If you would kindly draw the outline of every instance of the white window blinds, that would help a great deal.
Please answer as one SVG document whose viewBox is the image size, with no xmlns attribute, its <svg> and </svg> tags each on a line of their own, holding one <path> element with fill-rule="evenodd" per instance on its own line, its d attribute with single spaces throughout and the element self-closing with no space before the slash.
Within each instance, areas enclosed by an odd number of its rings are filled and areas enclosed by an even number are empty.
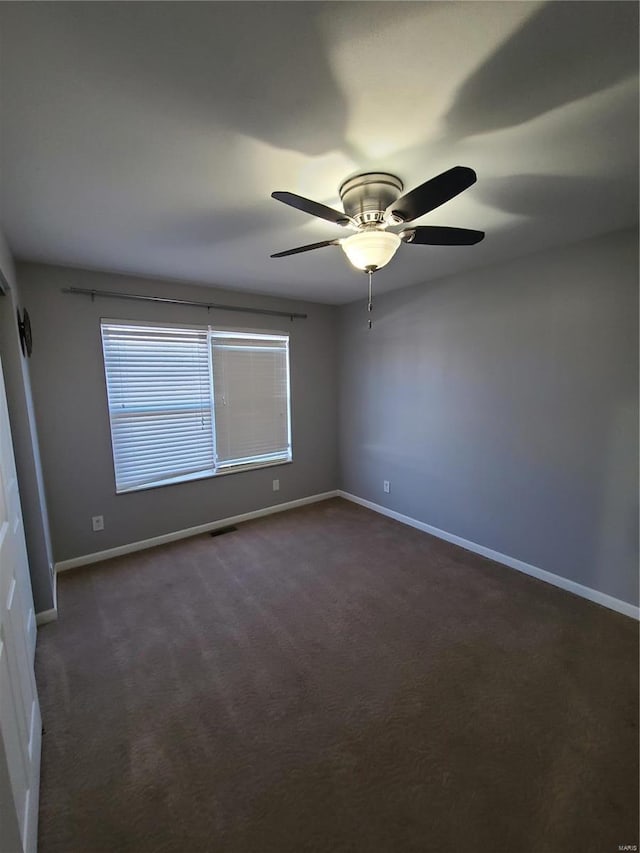
<svg viewBox="0 0 640 853">
<path fill-rule="evenodd" d="M 289 400 L 289 356 L 287 336 L 211 331 L 217 464 L 220 469 L 245 464 L 256 464 L 291 460 Z"/>
<path fill-rule="evenodd" d="M 104 320 L 101 327 L 117 492 L 121 492 L 176 479 L 184 479 L 199 472 L 214 471 L 215 466 L 210 383 L 210 355 L 207 330 L 113 323 Z"/>
<path fill-rule="evenodd" d="M 186 328 L 120 321 L 102 320 L 101 327 L 116 486 L 118 493 L 290 460 L 291 456 L 288 335 L 214 330 L 203 327 Z"/>
</svg>

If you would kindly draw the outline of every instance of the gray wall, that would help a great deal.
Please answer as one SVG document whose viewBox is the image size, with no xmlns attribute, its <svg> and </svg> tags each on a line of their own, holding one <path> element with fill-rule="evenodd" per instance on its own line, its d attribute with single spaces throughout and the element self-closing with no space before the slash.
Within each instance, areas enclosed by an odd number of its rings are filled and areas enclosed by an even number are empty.
<svg viewBox="0 0 640 853">
<path fill-rule="evenodd" d="M 364 302 L 343 307 L 340 313 L 341 378 L 340 407 L 341 488 L 478 544 L 570 579 L 633 604 L 638 604 L 638 238 L 634 229 L 386 295 L 374 300 L 374 328 L 367 332 Z M 383 479 L 391 480 L 391 494 L 383 494 Z M 418 247 L 429 263 L 429 249 Z M 379 277 L 393 274 L 392 264 Z"/>
<path fill-rule="evenodd" d="M 34 348 L 30 364 L 43 467 L 49 503 L 54 555 L 57 562 L 337 488 L 337 331 L 336 308 L 182 284 L 36 264 L 18 264 L 18 277 L 32 321 Z M 230 325 L 246 328 L 284 329 L 291 334 L 291 366 L 293 462 L 287 465 L 205 479 L 116 496 L 100 335 L 100 317 L 123 319 Z M 298 320 L 214 311 L 209 318 L 206 309 L 110 299 L 97 299 L 60 293 L 67 286 L 113 290 L 309 313 L 308 320 Z M 94 534 L 91 529 L 91 516 L 104 514 L 105 530 Z M 272 479 L 280 479 L 280 492 L 272 492 Z"/>
<path fill-rule="evenodd" d="M 16 307 L 24 308 L 15 274 L 14 264 L 7 243 L 0 231 L 0 269 L 9 289 L 0 299 L 0 347 L 19 488 L 35 609 L 37 613 L 54 607 L 53 597 L 52 554 L 47 511 L 38 444 L 38 437 L 33 407 L 28 360 L 22 356 L 17 328 Z"/>
</svg>

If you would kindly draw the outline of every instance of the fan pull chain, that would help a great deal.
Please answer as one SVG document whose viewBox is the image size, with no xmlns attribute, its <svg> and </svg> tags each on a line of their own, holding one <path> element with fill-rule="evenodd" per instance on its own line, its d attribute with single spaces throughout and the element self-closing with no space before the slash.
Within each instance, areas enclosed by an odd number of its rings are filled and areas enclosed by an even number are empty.
<svg viewBox="0 0 640 853">
<path fill-rule="evenodd" d="M 372 269 L 367 270 L 368 274 L 368 303 L 367 310 L 370 314 L 373 308 L 372 303 Z M 368 324 L 369 331 L 372 327 L 372 321 L 369 317 Z"/>
</svg>

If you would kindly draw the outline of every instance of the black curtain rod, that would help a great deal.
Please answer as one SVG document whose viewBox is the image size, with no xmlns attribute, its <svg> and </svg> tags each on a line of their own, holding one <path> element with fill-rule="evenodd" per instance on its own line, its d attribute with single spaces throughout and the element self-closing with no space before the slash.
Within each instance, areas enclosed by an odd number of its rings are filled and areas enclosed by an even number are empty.
<svg viewBox="0 0 640 853">
<path fill-rule="evenodd" d="M 253 308 L 246 307 L 177 299 L 120 292 L 70 287 L 61 289 L 63 293 L 90 295 L 93 301 L 94 297 L 114 298 L 147 301 L 199 307 L 211 309 L 284 317 L 288 317 L 292 320 L 297 319 L 306 319 L 308 315 L 304 313 Z"/>
</svg>

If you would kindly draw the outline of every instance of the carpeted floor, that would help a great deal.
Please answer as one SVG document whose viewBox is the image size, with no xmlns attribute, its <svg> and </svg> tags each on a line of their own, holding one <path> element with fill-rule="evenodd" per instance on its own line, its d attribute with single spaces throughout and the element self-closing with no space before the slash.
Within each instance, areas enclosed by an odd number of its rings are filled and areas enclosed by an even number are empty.
<svg viewBox="0 0 640 853">
<path fill-rule="evenodd" d="M 638 626 L 634 621 L 342 500 L 336 499 L 247 523 L 223 537 L 205 535 L 59 575 L 59 621 L 39 630 L 36 664 L 44 727 L 39 849 L 41 853 L 407 853 L 411 851 L 495 853 L 613 853 L 623 844 L 638 844 Z"/>
</svg>

